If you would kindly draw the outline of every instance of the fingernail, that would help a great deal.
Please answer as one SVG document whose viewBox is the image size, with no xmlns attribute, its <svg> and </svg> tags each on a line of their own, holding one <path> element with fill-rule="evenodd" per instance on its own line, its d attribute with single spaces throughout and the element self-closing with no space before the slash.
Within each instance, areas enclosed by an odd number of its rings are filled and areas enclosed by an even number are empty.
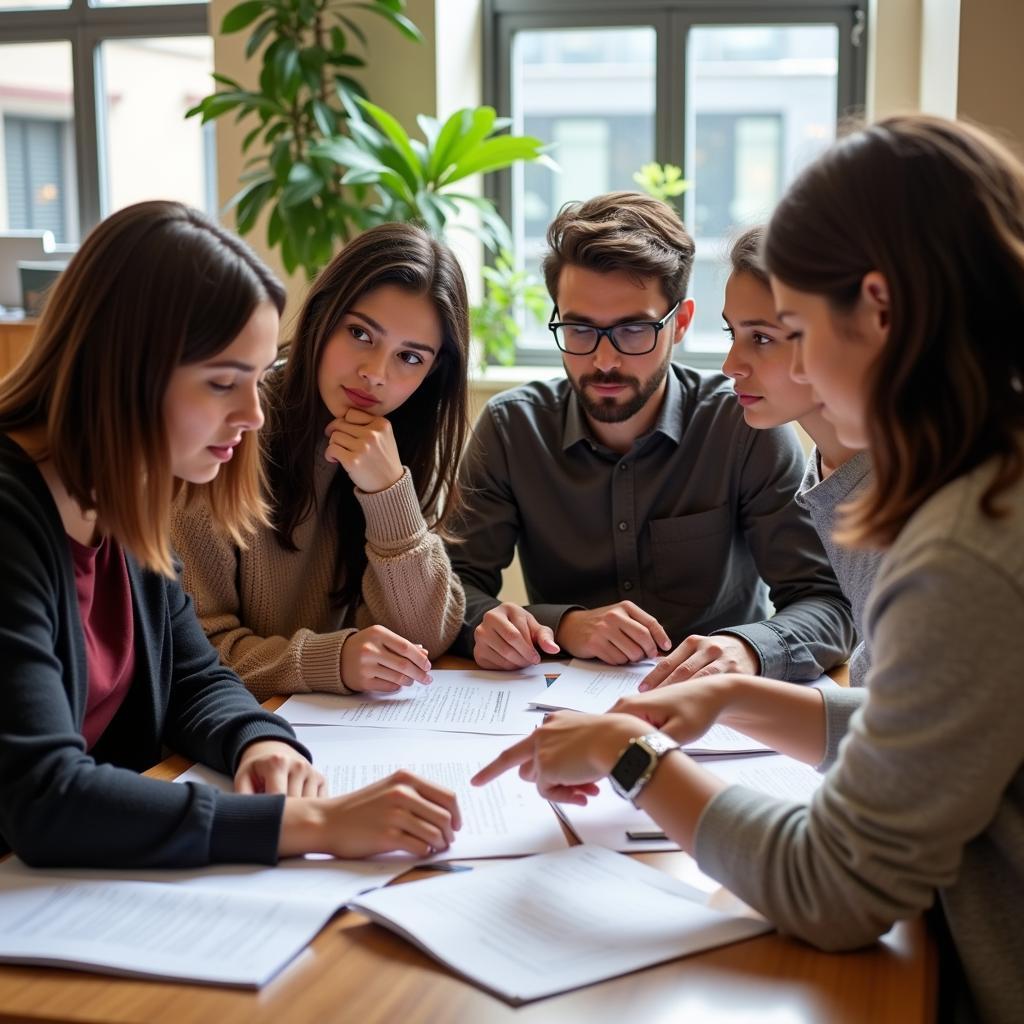
<svg viewBox="0 0 1024 1024">
<path fill-rule="evenodd" d="M 641 684 L 638 688 L 639 692 L 643 692 L 647 690 L 649 688 L 645 685 Z"/>
</svg>

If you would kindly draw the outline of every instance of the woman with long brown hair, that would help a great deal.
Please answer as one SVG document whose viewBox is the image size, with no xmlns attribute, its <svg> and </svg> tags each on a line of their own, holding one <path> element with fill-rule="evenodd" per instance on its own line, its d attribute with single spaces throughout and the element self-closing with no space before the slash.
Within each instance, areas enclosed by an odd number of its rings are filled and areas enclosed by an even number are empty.
<svg viewBox="0 0 1024 1024">
<path fill-rule="evenodd" d="M 202 215 L 176 202 L 146 202 L 121 210 L 91 232 L 56 284 L 27 357 L 0 385 L 0 701 L 0 846 L 37 865 L 187 866 L 218 862 L 274 862 L 278 856 L 318 851 L 353 857 L 397 849 L 423 854 L 448 844 L 459 817 L 452 793 L 403 773 L 344 797 L 323 798 L 324 782 L 287 724 L 261 709 L 207 642 L 172 565 L 168 519 L 174 490 L 182 483 L 208 491 L 208 506 L 220 527 L 240 542 L 265 515 L 259 499 L 259 382 L 275 359 L 283 289 L 245 245 Z M 225 794 L 203 784 L 178 785 L 137 775 L 161 759 L 164 745 L 234 777 L 236 792 Z"/>
<path fill-rule="evenodd" d="M 368 231 L 347 245 L 316 280 L 302 310 L 283 366 L 270 375 L 265 392 L 268 416 L 264 453 L 272 524 L 257 530 L 244 547 L 217 525 L 207 502 L 192 499 L 179 503 L 173 526 L 174 543 L 184 562 L 184 583 L 194 597 L 205 631 L 223 659 L 260 699 L 275 693 L 386 691 L 429 680 L 430 660 L 450 647 L 462 623 L 465 600 L 441 537 L 459 500 L 454 474 L 467 432 L 468 315 L 464 278 L 449 249 L 413 225 L 389 224 Z"/>
<path fill-rule="evenodd" d="M 789 933 L 827 949 L 849 949 L 871 942 L 899 920 L 932 908 L 955 956 L 943 971 L 942 1015 L 961 1020 L 1024 1020 L 1024 743 L 1021 667 L 1024 657 L 1024 415 L 1024 166 L 1007 148 L 977 128 L 928 116 L 889 118 L 843 138 L 798 178 L 773 214 L 763 249 L 780 320 L 794 336 L 793 376 L 810 382 L 842 444 L 870 451 L 874 476 L 843 513 L 838 536 L 846 544 L 885 549 L 864 616 L 873 656 L 864 689 L 817 691 L 745 676 L 708 677 L 629 698 L 604 716 L 557 715 L 479 774 L 480 783 L 517 763 L 550 798 L 584 802 L 605 775 L 695 857 L 702 868 Z M 807 806 L 725 784 L 674 748 L 705 731 L 718 718 L 828 772 Z"/>
</svg>

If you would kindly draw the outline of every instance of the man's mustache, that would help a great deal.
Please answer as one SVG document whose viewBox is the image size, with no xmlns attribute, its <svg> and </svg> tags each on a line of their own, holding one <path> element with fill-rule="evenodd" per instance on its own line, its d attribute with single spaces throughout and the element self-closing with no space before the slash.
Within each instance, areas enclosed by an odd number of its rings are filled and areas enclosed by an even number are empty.
<svg viewBox="0 0 1024 1024">
<path fill-rule="evenodd" d="M 637 378 L 624 376 L 617 372 L 605 373 L 597 372 L 591 374 L 585 375 L 580 378 L 580 385 L 585 386 L 589 384 L 612 385 L 629 385 L 635 387 L 639 387 L 639 382 Z"/>
</svg>

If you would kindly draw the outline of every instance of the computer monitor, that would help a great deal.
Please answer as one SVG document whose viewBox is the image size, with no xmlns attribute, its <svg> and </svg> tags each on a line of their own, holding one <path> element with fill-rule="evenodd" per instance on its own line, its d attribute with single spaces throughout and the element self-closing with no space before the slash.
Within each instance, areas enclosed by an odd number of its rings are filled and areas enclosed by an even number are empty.
<svg viewBox="0 0 1024 1024">
<path fill-rule="evenodd" d="M 0 306 L 9 309 L 20 309 L 22 302 L 21 282 L 18 265 L 20 261 L 40 261 L 55 252 L 55 240 L 52 232 L 48 230 L 0 230 Z"/>
</svg>

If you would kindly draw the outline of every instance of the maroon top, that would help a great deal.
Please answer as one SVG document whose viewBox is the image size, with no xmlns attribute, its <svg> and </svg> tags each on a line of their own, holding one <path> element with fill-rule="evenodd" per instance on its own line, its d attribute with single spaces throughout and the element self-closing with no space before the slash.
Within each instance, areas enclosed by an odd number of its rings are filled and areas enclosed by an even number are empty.
<svg viewBox="0 0 1024 1024">
<path fill-rule="evenodd" d="M 116 543 L 105 536 L 97 547 L 84 546 L 69 536 L 68 540 L 74 565 L 78 603 L 85 639 L 88 675 L 88 698 L 82 731 L 88 750 L 93 747 L 113 718 L 126 696 L 131 684 L 134 671 L 134 621 L 130 583 L 123 551 Z"/>
</svg>

